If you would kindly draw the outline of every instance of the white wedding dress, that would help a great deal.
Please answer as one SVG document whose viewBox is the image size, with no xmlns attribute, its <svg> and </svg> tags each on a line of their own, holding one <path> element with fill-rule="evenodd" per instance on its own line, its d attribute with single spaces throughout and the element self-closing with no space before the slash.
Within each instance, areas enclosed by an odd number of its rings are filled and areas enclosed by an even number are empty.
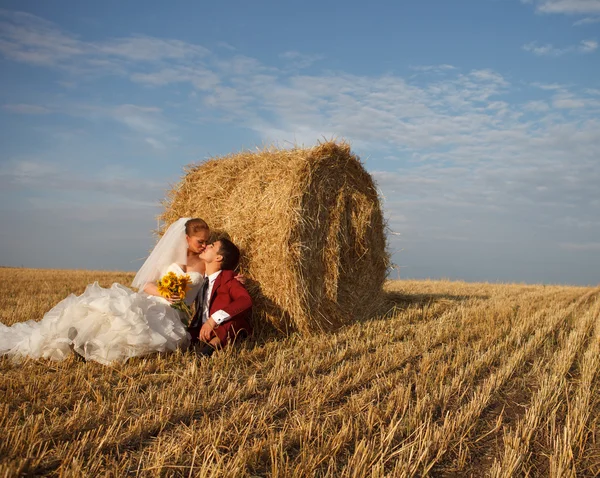
<svg viewBox="0 0 600 478">
<path fill-rule="evenodd" d="M 177 312 L 164 298 L 148 295 L 143 292 L 136 292 L 116 282 L 109 288 L 101 288 L 96 281 L 87 287 L 81 296 L 70 295 L 45 314 L 41 321 L 29 321 L 15 324 L 10 327 L 0 324 L 0 355 L 7 355 L 17 358 L 31 357 L 63 360 L 75 351 L 86 359 L 106 364 L 125 362 L 128 358 L 160 352 L 173 351 L 188 344 L 190 337 Z M 186 303 L 191 306 L 201 284 L 202 274 L 197 272 L 187 272 L 191 280 L 191 286 L 186 295 Z M 186 274 L 178 264 L 171 264 L 164 273 L 172 271 L 179 275 Z"/>
</svg>

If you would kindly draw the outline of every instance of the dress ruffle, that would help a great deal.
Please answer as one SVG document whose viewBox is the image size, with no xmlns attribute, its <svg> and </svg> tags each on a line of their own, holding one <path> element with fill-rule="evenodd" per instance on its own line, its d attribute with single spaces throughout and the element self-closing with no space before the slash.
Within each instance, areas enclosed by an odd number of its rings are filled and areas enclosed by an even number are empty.
<svg viewBox="0 0 600 478">
<path fill-rule="evenodd" d="M 173 351 L 180 347 L 187 346 L 189 335 L 180 319 L 178 311 L 172 308 L 167 301 L 161 298 L 135 292 L 128 288 L 116 283 L 109 288 L 103 288 L 96 282 L 87 287 L 81 296 L 70 295 L 52 309 L 38 322 L 31 320 L 8 327 L 0 323 L 0 355 L 19 357 L 45 358 L 55 360 L 62 360 L 68 357 L 74 350 L 86 359 L 108 364 L 125 361 L 129 358 L 159 352 Z"/>
</svg>

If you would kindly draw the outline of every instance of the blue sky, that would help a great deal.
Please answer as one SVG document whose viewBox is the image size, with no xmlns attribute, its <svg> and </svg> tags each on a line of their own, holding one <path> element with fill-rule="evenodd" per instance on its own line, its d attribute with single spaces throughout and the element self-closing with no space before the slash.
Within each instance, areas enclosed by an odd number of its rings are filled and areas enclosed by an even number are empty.
<svg viewBox="0 0 600 478">
<path fill-rule="evenodd" d="M 173 1 L 169 2 L 3 1 L 0 15 L 0 264 L 34 267 L 136 270 L 153 242 L 152 233 L 165 191 L 180 178 L 184 165 L 209 157 L 272 143 L 313 145 L 319 137 L 346 137 L 379 184 L 390 229 L 390 247 L 401 277 L 521 282 L 596 284 L 600 282 L 600 27 L 600 0 L 517 0 L 362 2 L 212 2 Z"/>
</svg>

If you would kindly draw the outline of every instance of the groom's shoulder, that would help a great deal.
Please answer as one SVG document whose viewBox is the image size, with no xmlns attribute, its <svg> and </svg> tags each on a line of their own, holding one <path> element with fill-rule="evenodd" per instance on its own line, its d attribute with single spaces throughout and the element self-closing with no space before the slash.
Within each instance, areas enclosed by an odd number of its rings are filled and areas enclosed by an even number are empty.
<svg viewBox="0 0 600 478">
<path fill-rule="evenodd" d="M 226 283 L 231 281 L 234 280 L 236 274 L 235 271 L 229 270 L 222 270 L 220 276 L 221 274 L 222 279 L 222 283 Z"/>
<path fill-rule="evenodd" d="M 221 274 L 222 278 L 221 281 L 221 285 L 226 287 L 229 290 L 235 289 L 237 291 L 243 290 L 247 291 L 246 287 L 239 281 L 235 277 L 239 274 L 235 271 L 229 270 L 222 270 Z"/>
</svg>

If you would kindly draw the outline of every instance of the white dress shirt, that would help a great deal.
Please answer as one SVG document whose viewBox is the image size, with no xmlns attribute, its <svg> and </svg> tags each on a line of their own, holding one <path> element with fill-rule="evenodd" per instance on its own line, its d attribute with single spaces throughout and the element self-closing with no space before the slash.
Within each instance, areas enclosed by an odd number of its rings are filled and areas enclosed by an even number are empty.
<svg viewBox="0 0 600 478">
<path fill-rule="evenodd" d="M 214 283 L 221 272 L 220 270 L 208 276 L 209 282 L 207 287 L 203 309 L 202 321 L 203 325 L 209 319 L 210 303 Z M 226 311 L 220 310 L 212 314 L 213 319 L 218 326 L 230 318 L 230 316 Z"/>
</svg>

